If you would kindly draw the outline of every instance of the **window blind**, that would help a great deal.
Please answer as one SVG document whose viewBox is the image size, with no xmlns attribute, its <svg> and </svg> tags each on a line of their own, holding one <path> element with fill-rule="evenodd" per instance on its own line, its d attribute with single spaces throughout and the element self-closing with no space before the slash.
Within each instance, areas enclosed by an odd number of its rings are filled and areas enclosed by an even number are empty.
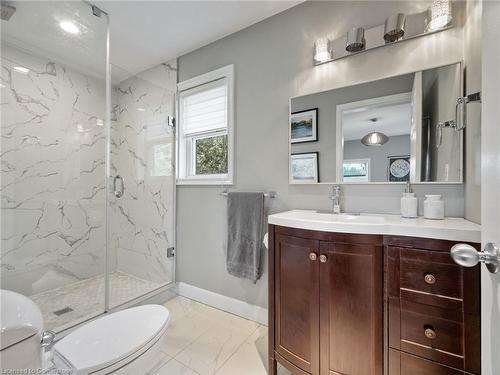
<svg viewBox="0 0 500 375">
<path fill-rule="evenodd" d="M 188 136 L 190 135 L 226 129 L 228 125 L 228 93 L 227 80 L 225 78 L 184 91 L 180 92 L 180 111 L 183 133 Z"/>
</svg>

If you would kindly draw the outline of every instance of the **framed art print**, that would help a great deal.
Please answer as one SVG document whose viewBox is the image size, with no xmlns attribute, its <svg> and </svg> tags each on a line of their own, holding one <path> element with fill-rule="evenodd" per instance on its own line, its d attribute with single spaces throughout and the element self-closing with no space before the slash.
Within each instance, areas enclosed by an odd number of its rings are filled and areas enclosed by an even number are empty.
<svg viewBox="0 0 500 375">
<path fill-rule="evenodd" d="M 319 182 L 318 163 L 318 152 L 312 152 L 308 153 L 291 154 L 290 171 L 290 182 L 298 184 L 303 183 L 315 183 Z"/>
<path fill-rule="evenodd" d="M 292 144 L 299 143 L 309 142 L 313 142 L 318 140 L 317 132 L 318 118 L 318 108 L 306 110 L 304 111 L 294 112 L 291 114 L 290 133 L 290 140 Z"/>
</svg>

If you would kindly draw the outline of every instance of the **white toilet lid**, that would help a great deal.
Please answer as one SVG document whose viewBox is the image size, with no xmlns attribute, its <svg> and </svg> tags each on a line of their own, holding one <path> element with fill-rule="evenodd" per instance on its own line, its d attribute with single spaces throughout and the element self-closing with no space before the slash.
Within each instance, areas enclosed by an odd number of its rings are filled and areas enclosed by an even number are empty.
<svg viewBox="0 0 500 375">
<path fill-rule="evenodd" d="M 133 355 L 164 332 L 171 316 L 165 307 L 158 305 L 145 305 L 131 308 L 99 318 L 75 330 L 54 345 L 53 350 L 54 357 L 58 357 L 77 373 L 91 373 L 112 365 Z"/>
</svg>

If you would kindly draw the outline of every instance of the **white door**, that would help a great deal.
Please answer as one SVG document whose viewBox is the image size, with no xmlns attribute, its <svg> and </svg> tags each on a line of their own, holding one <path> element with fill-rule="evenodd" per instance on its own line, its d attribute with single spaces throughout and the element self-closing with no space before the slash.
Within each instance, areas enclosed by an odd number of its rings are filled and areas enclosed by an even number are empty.
<svg viewBox="0 0 500 375">
<path fill-rule="evenodd" d="M 483 1 L 482 22 L 482 124 L 481 147 L 482 179 L 481 183 L 482 199 L 481 207 L 482 211 L 482 242 L 483 248 L 487 242 L 494 242 L 500 245 L 500 42 L 500 3 L 495 1 Z M 489 273 L 483 264 L 481 268 L 482 298 L 482 375 L 500 375 L 500 273 L 494 274 Z"/>
</svg>

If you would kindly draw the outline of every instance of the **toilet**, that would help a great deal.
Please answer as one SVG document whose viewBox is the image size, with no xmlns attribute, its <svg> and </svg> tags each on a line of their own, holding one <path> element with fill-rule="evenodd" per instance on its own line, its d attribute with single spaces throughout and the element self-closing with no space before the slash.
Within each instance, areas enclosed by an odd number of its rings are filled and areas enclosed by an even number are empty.
<svg viewBox="0 0 500 375">
<path fill-rule="evenodd" d="M 1 310 L 0 362 L 2 369 L 28 369 L 49 368 L 73 375 L 95 375 L 110 374 L 137 375 L 146 373 L 154 366 L 170 320 L 169 310 L 159 305 L 147 305 L 130 308 L 98 318 L 76 329 L 55 344 L 50 353 L 50 360 L 44 363 L 44 350 L 42 341 L 47 337 L 43 330 L 43 317 L 37 305 L 26 296 L 7 290 L 0 290 Z"/>
</svg>

